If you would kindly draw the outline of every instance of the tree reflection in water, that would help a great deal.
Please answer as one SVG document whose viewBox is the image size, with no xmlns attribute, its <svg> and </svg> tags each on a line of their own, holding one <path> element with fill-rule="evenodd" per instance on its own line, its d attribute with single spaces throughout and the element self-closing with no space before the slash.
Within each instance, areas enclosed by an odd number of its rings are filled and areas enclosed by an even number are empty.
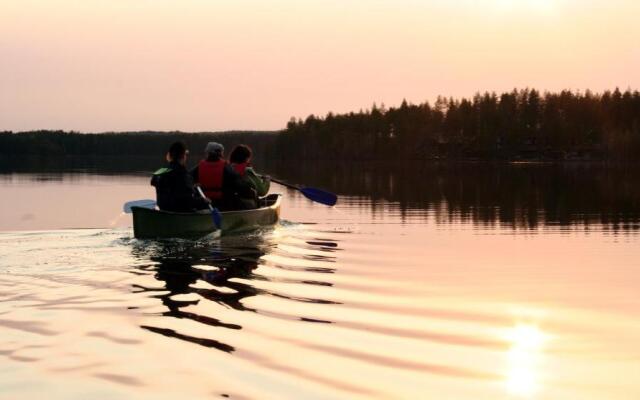
<svg viewBox="0 0 640 400">
<path fill-rule="evenodd" d="M 268 164 L 262 168 L 290 182 L 330 189 L 342 196 L 341 205 L 361 206 L 363 198 L 370 202 L 374 215 L 388 212 L 388 202 L 397 209 L 403 219 L 418 212 L 435 216 L 436 222 L 446 224 L 455 221 L 472 222 L 477 225 L 499 224 L 515 228 L 532 229 L 544 226 L 562 227 L 600 225 L 614 232 L 640 229 L 640 168 L 636 166 L 614 166 L 595 163 L 567 163 L 561 164 L 539 163 L 464 163 L 410 162 L 371 162 L 353 163 L 328 162 L 318 163 L 297 163 L 294 168 L 286 162 Z"/>
</svg>

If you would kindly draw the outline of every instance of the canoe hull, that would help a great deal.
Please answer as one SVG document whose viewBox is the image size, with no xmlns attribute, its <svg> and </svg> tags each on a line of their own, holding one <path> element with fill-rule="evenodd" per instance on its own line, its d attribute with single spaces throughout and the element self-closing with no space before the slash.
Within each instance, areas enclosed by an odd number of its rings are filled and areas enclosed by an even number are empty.
<svg viewBox="0 0 640 400">
<path fill-rule="evenodd" d="M 181 213 L 162 211 L 137 207 L 132 207 L 133 216 L 134 236 L 140 239 L 171 238 L 196 238 L 211 234 L 216 230 L 209 211 L 193 213 Z M 279 219 L 281 194 L 271 194 L 263 199 L 264 206 L 258 209 L 221 212 L 222 222 L 222 234 L 235 233 L 255 229 L 261 226 L 267 226 L 275 224 Z"/>
</svg>

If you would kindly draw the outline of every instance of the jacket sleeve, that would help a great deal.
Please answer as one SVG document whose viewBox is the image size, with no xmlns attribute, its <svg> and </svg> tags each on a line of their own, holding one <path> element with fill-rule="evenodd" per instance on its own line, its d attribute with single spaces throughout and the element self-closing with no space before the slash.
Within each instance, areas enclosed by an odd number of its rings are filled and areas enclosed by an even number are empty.
<svg viewBox="0 0 640 400">
<path fill-rule="evenodd" d="M 269 192 L 270 186 L 270 181 L 265 179 L 260 176 L 251 168 L 246 168 L 246 176 L 253 184 L 256 190 L 258 196 L 261 197 L 265 196 Z"/>
</svg>

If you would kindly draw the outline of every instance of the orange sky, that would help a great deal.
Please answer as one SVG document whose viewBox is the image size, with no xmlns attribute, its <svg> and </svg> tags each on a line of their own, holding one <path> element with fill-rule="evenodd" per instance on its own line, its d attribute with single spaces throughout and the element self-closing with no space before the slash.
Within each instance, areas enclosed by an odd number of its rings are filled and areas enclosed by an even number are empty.
<svg viewBox="0 0 640 400">
<path fill-rule="evenodd" d="M 392 0 L 233 0 L 0 0 L 0 130 L 67 129 L 86 131 L 131 130 L 172 130 L 281 129 L 291 116 L 304 117 L 311 113 L 342 112 L 370 107 L 373 102 L 397 105 L 405 98 L 415 103 L 434 99 L 437 95 L 470 96 L 477 91 L 533 87 L 545 90 L 575 89 L 640 88 L 640 0 Z"/>
</svg>

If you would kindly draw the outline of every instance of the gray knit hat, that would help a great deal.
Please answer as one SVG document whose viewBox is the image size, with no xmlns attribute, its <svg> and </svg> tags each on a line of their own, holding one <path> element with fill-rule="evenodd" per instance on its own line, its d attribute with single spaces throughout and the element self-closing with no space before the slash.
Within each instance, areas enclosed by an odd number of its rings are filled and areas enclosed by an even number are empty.
<svg viewBox="0 0 640 400">
<path fill-rule="evenodd" d="M 205 152 L 205 153 L 209 153 L 213 154 L 218 153 L 222 154 L 224 151 L 224 147 L 222 144 L 215 142 L 210 142 L 206 145 Z"/>
</svg>

